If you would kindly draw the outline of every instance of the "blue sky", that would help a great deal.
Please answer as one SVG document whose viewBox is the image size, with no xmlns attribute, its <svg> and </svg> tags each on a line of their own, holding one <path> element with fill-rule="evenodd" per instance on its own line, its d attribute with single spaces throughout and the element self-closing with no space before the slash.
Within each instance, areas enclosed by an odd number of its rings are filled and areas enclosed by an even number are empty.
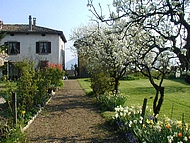
<svg viewBox="0 0 190 143">
<path fill-rule="evenodd" d="M 69 35 L 71 34 L 72 29 L 81 26 L 79 25 L 84 25 L 88 24 L 91 17 L 92 17 L 92 13 L 87 9 L 90 9 L 86 6 L 88 2 L 88 0 L 1 0 L 0 5 L 0 19 L 3 20 L 3 23 L 8 24 L 28 24 L 28 19 L 29 15 L 31 15 L 37 19 L 37 25 L 55 29 L 63 31 L 65 35 L 67 40 L 69 40 Z M 112 3 L 112 0 L 93 0 L 96 6 L 100 2 L 105 13 L 108 10 L 107 5 Z M 73 54 L 69 49 L 71 45 L 72 47 L 73 42 L 69 41 L 66 44 L 66 61 L 68 61 L 74 58 Z"/>
</svg>

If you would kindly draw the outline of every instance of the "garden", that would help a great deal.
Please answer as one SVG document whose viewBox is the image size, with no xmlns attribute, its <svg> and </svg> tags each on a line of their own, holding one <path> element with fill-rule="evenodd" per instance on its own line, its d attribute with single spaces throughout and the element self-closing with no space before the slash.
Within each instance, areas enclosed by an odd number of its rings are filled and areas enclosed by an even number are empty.
<svg viewBox="0 0 190 143">
<path fill-rule="evenodd" d="M 78 80 L 88 95 L 93 96 L 97 104 L 103 112 L 102 113 L 111 125 L 117 128 L 119 134 L 126 137 L 126 142 L 143 143 L 163 143 L 161 142 L 175 143 L 190 142 L 190 131 L 189 126 L 190 120 L 189 111 L 190 65 L 190 37 L 189 10 L 189 3 L 185 1 L 164 1 L 160 0 L 156 1 L 120 0 L 113 0 L 113 4 L 108 6 L 109 12 L 108 16 L 104 15 L 101 5 L 97 8 L 92 0 L 89 0 L 87 5 L 91 13 L 95 16 L 95 20 L 87 25 L 74 29 L 70 38 L 74 43 L 74 46 L 78 55 L 80 66 L 78 72 L 82 69 L 87 72 L 90 78 L 80 79 Z M 9 111 L 12 111 L 10 94 L 16 90 L 17 95 L 18 111 L 18 121 L 21 126 L 27 122 L 28 116 L 33 116 L 39 108 L 44 106 L 45 102 L 51 97 L 47 92 L 49 88 L 51 92 L 56 87 L 63 85 L 58 79 L 62 79 L 63 75 L 57 68 L 52 67 L 37 71 L 30 67 L 31 64 L 20 63 L 19 67 L 21 72 L 21 77 L 16 83 L 4 79 L 7 89 L 1 94 L 5 97 Z M 10 124 L 6 117 L 2 117 L 1 130 L 1 138 L 8 138 L 15 135 Z M 3 115 L 12 116 L 8 112 Z"/>
<path fill-rule="evenodd" d="M 167 79 L 164 81 L 165 91 L 166 96 L 162 107 L 160 113 L 157 117 L 154 117 L 152 107 L 153 101 L 152 97 L 155 92 L 148 80 L 148 79 L 138 77 L 131 80 L 121 80 L 119 89 L 121 93 L 110 96 L 102 97 L 105 100 L 101 100 L 97 103 L 102 110 L 103 116 L 107 119 L 111 126 L 116 126 L 119 134 L 125 135 L 128 142 L 176 142 L 190 142 L 190 135 L 189 126 L 190 120 L 189 111 L 190 107 L 188 101 L 190 100 L 189 93 L 190 89 L 190 85 L 185 82 L 182 78 Z M 82 79 L 78 79 L 79 82 L 87 94 L 87 95 L 92 94 L 91 83 L 89 78 Z M 144 98 L 148 99 L 147 100 L 146 112 L 143 119 L 142 114 L 142 107 Z M 115 104 L 115 108 L 111 108 L 109 107 Z M 157 121 L 155 122 L 154 118 L 157 118 Z"/>
<path fill-rule="evenodd" d="M 18 80 L 11 81 L 5 77 L 3 79 L 0 83 L 1 90 L 0 92 L 0 96 L 4 98 L 5 103 L 0 105 L 0 133 L 0 138 L 1 142 L 25 142 L 25 134 L 23 133 L 24 129 L 28 124 L 30 120 L 34 118 L 38 113 L 45 105 L 48 100 L 52 97 L 59 87 L 63 86 L 63 79 L 64 71 L 61 70 L 59 65 L 51 64 L 47 65 L 47 67 L 35 69 L 33 63 L 29 61 L 22 61 L 24 62 L 19 62 L 14 65 L 18 70 L 20 75 Z M 16 99 L 11 98 L 14 95 L 16 95 Z M 16 107 L 14 106 L 16 103 Z"/>
<path fill-rule="evenodd" d="M 88 72 L 90 79 L 80 79 L 81 86 L 85 89 L 87 93 L 94 96 L 96 101 L 104 112 L 103 114 L 111 123 L 117 127 L 121 134 L 123 134 L 129 142 L 157 143 L 164 142 L 175 143 L 190 142 L 189 119 L 189 102 L 190 65 L 190 51 L 189 46 L 190 40 L 189 36 L 190 31 L 190 27 L 188 15 L 189 11 L 189 5 L 184 1 L 158 1 L 118 0 L 114 0 L 108 7 L 109 14 L 106 14 L 99 2 L 98 7 L 93 0 L 89 0 L 87 5 L 90 12 L 94 15 L 95 21 L 85 26 L 81 26 L 73 30 L 71 38 L 74 42 L 74 46 L 79 56 L 80 66 Z"/>
</svg>

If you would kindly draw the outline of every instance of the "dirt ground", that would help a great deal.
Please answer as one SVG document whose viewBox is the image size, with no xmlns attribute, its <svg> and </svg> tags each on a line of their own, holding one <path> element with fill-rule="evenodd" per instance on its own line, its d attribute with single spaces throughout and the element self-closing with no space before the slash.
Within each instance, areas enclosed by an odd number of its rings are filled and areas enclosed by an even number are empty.
<svg viewBox="0 0 190 143">
<path fill-rule="evenodd" d="M 79 143 L 119 143 L 121 142 L 119 137 L 117 136 L 112 128 L 105 124 L 105 119 L 101 115 L 99 111 L 92 101 L 92 99 L 86 96 L 84 92 L 80 86 L 77 80 L 65 80 L 65 86 L 57 92 L 49 103 L 45 107 L 35 120 L 26 131 L 28 140 L 31 143 Z"/>
</svg>

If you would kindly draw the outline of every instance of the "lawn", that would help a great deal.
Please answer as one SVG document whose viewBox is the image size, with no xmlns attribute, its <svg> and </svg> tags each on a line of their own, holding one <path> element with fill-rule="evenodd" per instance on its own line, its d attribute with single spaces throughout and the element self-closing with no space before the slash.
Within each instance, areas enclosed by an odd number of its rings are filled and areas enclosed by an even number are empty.
<svg viewBox="0 0 190 143">
<path fill-rule="evenodd" d="M 163 105 L 162 105 L 160 113 L 159 118 L 163 118 L 164 116 L 165 115 L 173 119 L 181 120 L 182 116 L 183 113 L 184 115 L 185 122 L 186 122 L 190 123 L 190 112 L 189 114 L 190 108 L 190 85 L 186 84 L 183 79 L 176 79 L 170 80 L 166 79 L 168 80 L 164 80 L 163 86 L 165 87 L 165 96 Z M 155 90 L 154 89 L 147 79 L 141 79 L 137 80 L 121 80 L 119 90 L 120 90 L 122 94 L 126 95 L 128 97 L 126 102 L 125 104 L 126 106 L 137 105 L 142 105 L 143 103 L 143 99 L 146 98 L 148 99 L 147 106 L 151 109 L 152 109 L 152 105 L 155 94 Z M 84 89 L 87 94 L 91 91 L 92 91 L 90 87 L 90 80 L 85 78 L 83 79 L 78 79 L 79 82 Z"/>
</svg>

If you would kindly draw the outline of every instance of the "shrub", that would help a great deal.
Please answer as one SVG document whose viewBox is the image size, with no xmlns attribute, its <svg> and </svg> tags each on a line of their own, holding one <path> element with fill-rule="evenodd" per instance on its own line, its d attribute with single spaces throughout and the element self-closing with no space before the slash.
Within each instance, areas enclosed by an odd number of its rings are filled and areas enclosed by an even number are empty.
<svg viewBox="0 0 190 143">
<path fill-rule="evenodd" d="M 10 132 L 9 131 L 9 136 L 5 139 L 0 140 L 3 142 L 1 143 L 26 143 L 27 141 L 26 142 L 26 137 L 24 133 L 22 133 L 19 127 L 15 128 L 12 128 Z"/>
<path fill-rule="evenodd" d="M 64 71 L 60 70 L 63 69 L 59 66 L 54 65 L 37 71 L 34 69 L 34 65 L 32 62 L 28 61 L 24 61 L 16 63 L 15 62 L 15 66 L 19 71 L 19 78 L 16 85 L 16 86 L 15 90 L 11 85 L 10 81 L 8 81 L 5 77 L 6 85 L 6 100 L 7 104 L 10 109 L 11 112 L 12 110 L 12 106 L 11 104 L 12 100 L 11 96 L 13 91 L 17 93 L 17 107 L 18 123 L 21 127 L 24 123 L 24 125 L 36 114 L 40 107 L 44 105 L 46 101 L 50 98 L 50 96 L 47 92 L 49 87 L 54 87 L 52 88 L 58 87 L 63 85 L 63 79 Z M 4 118 L 0 118 L 0 133 L 1 137 L 0 140 L 4 138 L 3 142 L 24 142 L 25 138 L 23 134 L 21 133 L 19 127 L 18 129 L 11 126 L 13 124 L 11 124 Z"/>
<path fill-rule="evenodd" d="M 140 78 L 136 76 L 131 74 L 132 75 L 128 75 L 120 79 L 123 80 L 136 80 Z"/>
<path fill-rule="evenodd" d="M 92 74 L 91 75 L 91 86 L 98 100 L 99 100 L 100 96 L 101 95 L 102 95 L 107 92 L 111 91 L 113 87 L 110 85 L 112 85 L 111 83 L 112 81 L 109 75 L 104 72 L 98 72 L 100 73 Z"/>
<path fill-rule="evenodd" d="M 65 72 L 60 69 L 59 66 L 55 66 L 57 65 L 45 68 L 44 78 L 45 76 L 46 80 L 49 80 L 50 81 L 48 87 L 54 86 L 52 87 L 58 87 L 63 86 L 63 77 L 65 73 Z"/>
<path fill-rule="evenodd" d="M 125 95 L 124 97 L 121 93 L 110 92 L 106 94 L 100 96 L 100 103 L 103 110 L 113 111 L 115 107 L 120 106 L 118 105 L 123 105 L 127 99 Z"/>
<path fill-rule="evenodd" d="M 21 77 L 19 79 L 17 83 L 17 96 L 18 106 L 23 106 L 26 110 L 30 110 L 34 105 L 34 98 L 37 93 L 37 82 L 38 81 L 34 80 L 35 75 L 35 71 L 33 65 L 33 63 L 25 61 L 17 63 L 16 64 L 19 69 L 20 69 L 20 73 Z"/>
<path fill-rule="evenodd" d="M 34 79 L 35 81 L 36 79 L 37 84 L 36 82 L 37 88 L 37 94 L 35 96 L 34 100 L 34 104 L 37 106 L 43 106 L 45 102 L 49 99 L 49 97 L 47 93 L 48 85 L 50 85 L 50 81 L 49 79 L 45 77 L 46 71 L 42 69 L 43 70 L 41 70 L 37 72 L 36 73 Z"/>
<path fill-rule="evenodd" d="M 33 64 L 27 61 L 25 61 L 16 64 L 18 68 L 21 72 L 20 73 L 21 77 L 19 79 L 17 83 L 17 90 L 18 112 L 18 119 L 24 124 L 31 119 L 33 115 L 37 114 L 37 109 L 45 105 L 46 101 L 50 98 L 50 94 L 47 93 L 48 89 L 49 88 L 53 87 L 54 88 L 63 85 L 63 80 L 62 80 L 64 73 L 60 68 L 55 65 L 53 66 L 44 68 L 37 71 L 34 70 L 34 68 Z M 22 110 L 23 111 L 27 112 L 25 113 L 23 118 Z"/>
<path fill-rule="evenodd" d="M 9 135 L 10 137 L 11 126 L 9 125 L 13 125 L 12 124 L 10 120 L 0 116 L 0 140 L 2 140 L 8 138 Z"/>
<path fill-rule="evenodd" d="M 10 109 L 10 110 L 12 114 L 12 93 L 15 89 L 15 87 L 12 81 L 11 83 L 8 79 L 7 81 L 7 76 L 4 76 L 3 78 L 5 85 L 5 91 L 3 97 L 6 101 L 6 104 L 9 109 Z"/>
</svg>

